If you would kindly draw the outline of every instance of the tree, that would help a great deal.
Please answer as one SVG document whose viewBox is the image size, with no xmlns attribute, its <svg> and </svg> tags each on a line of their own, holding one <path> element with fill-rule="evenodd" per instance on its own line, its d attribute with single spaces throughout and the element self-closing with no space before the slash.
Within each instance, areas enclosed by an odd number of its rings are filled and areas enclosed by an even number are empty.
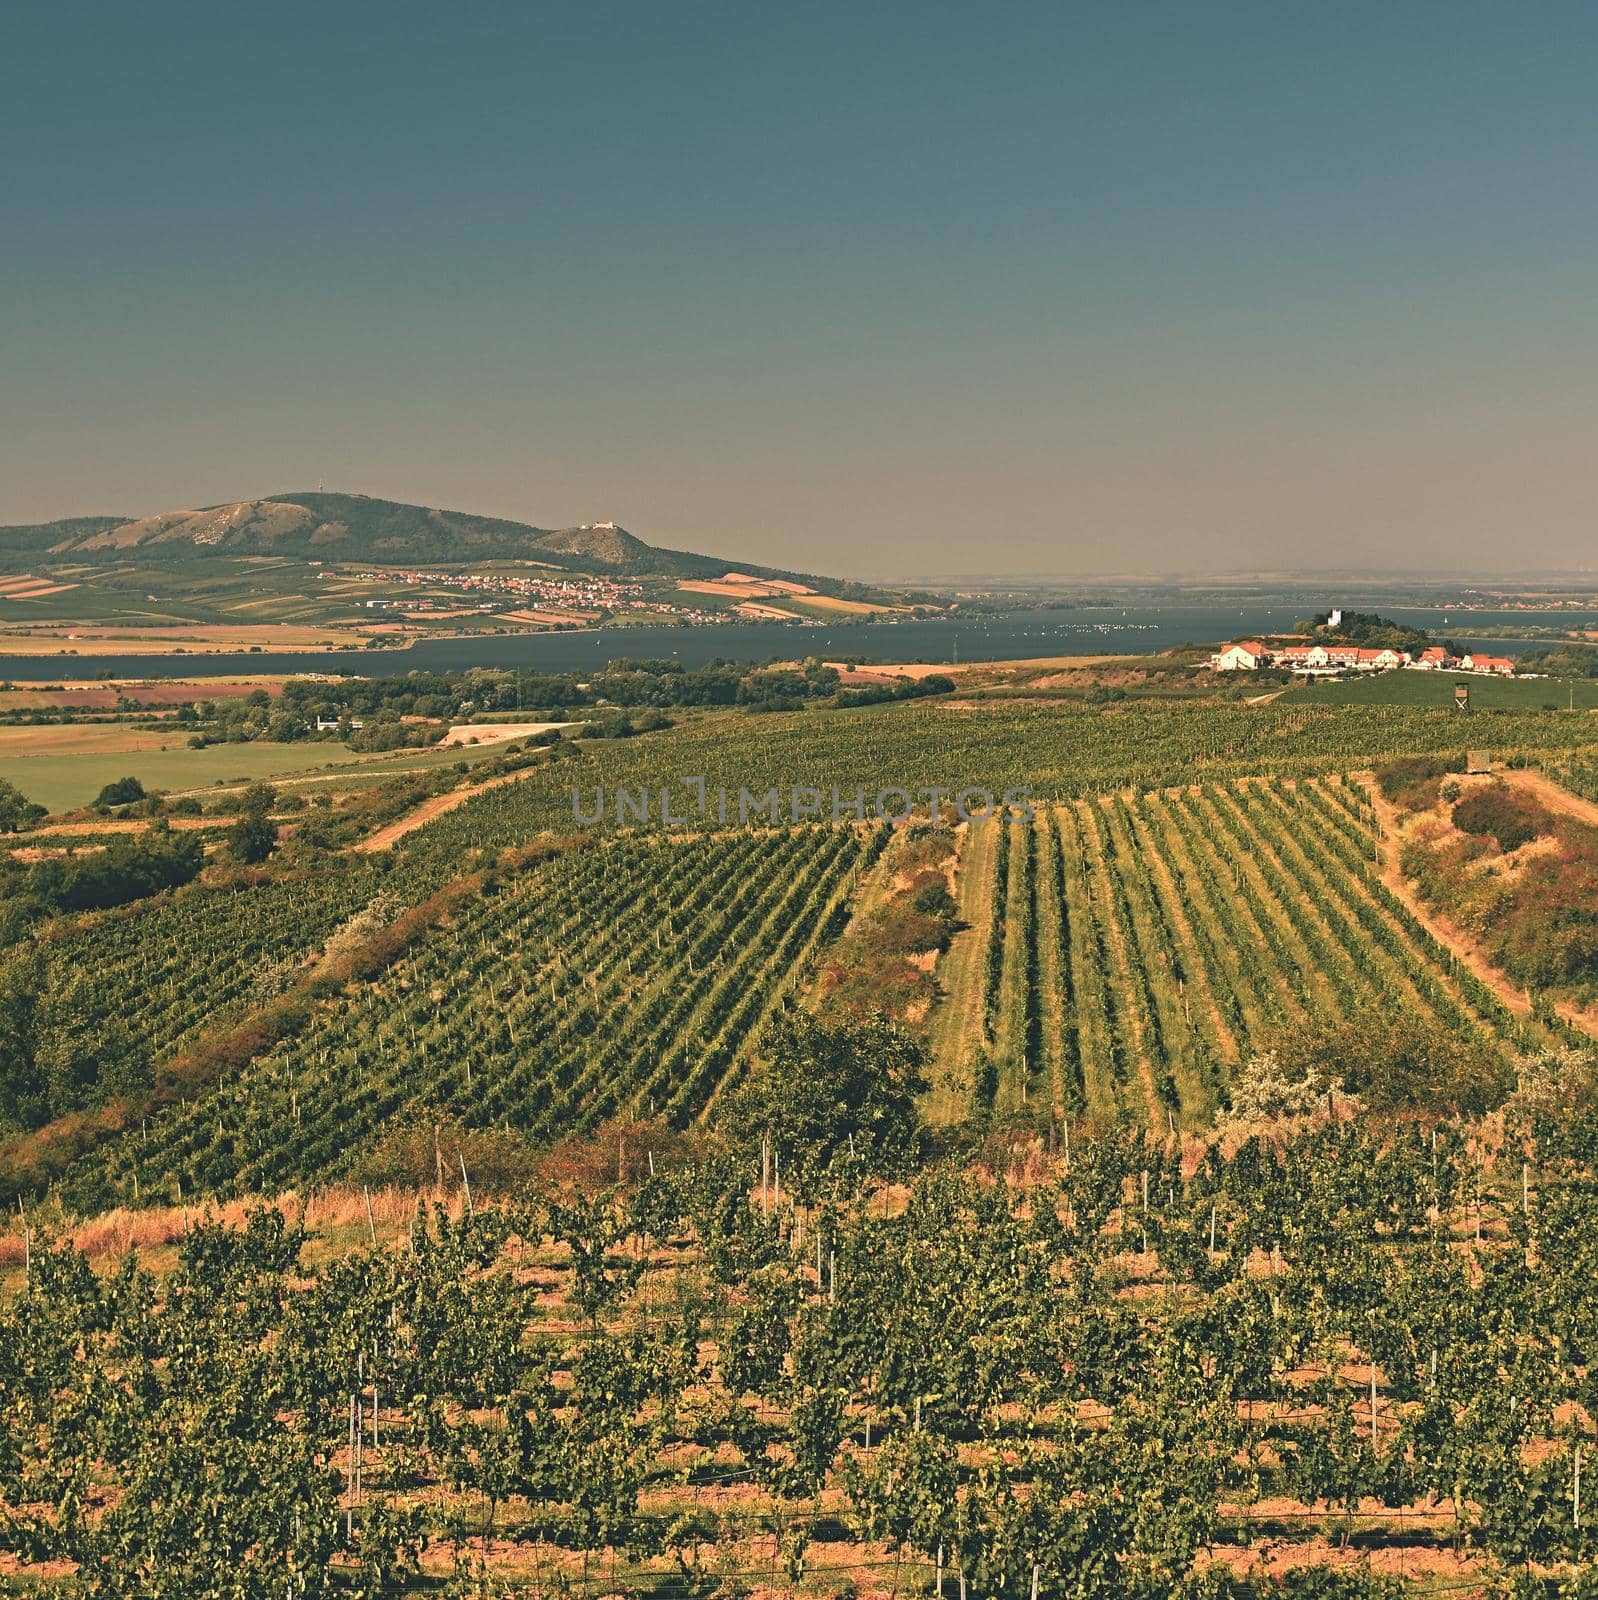
<svg viewBox="0 0 1598 1600">
<path fill-rule="evenodd" d="M 829 1025 L 804 1012 L 784 1012 L 775 1017 L 766 1037 L 764 1059 L 754 1065 L 729 1114 L 733 1131 L 748 1142 L 766 1138 L 781 1159 L 782 1172 L 799 1192 L 812 1187 L 829 1166 L 852 1159 L 871 1171 L 901 1171 L 914 1155 L 920 1134 L 916 1100 L 924 1085 L 922 1048 L 907 1032 L 881 1016 L 847 1017 Z"/>
<path fill-rule="evenodd" d="M 145 798 L 146 792 L 141 782 L 135 777 L 128 776 L 115 780 L 103 786 L 94 803 L 101 806 L 114 806 L 133 803 Z"/>
<path fill-rule="evenodd" d="M 277 803 L 278 793 L 274 786 L 264 782 L 255 782 L 247 786 L 240 796 L 239 809 L 242 814 L 266 816 Z"/>
<path fill-rule="evenodd" d="M 249 811 L 242 816 L 229 833 L 229 850 L 236 859 L 247 864 L 257 864 L 264 861 L 272 854 L 277 842 L 277 830 L 265 814 L 259 811 Z"/>
<path fill-rule="evenodd" d="M 46 814 L 46 808 L 29 800 L 10 781 L 0 779 L 0 834 L 7 834 L 26 830 Z"/>
</svg>

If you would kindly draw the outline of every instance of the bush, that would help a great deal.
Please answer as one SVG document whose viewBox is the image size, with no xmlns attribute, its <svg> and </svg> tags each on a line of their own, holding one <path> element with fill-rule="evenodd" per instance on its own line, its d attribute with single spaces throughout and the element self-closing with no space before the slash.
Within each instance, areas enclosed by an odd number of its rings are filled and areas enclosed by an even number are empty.
<svg viewBox="0 0 1598 1600">
<path fill-rule="evenodd" d="M 101 852 L 40 862 L 30 871 L 25 891 L 51 909 L 70 912 L 111 908 L 188 882 L 197 875 L 203 863 L 203 849 L 193 837 L 153 834 L 138 840 L 116 842 Z"/>
<path fill-rule="evenodd" d="M 119 779 L 105 785 L 98 794 L 94 803 L 98 806 L 114 806 L 132 803 L 141 800 L 145 797 L 145 789 L 138 779 L 130 776 Z"/>
<path fill-rule="evenodd" d="M 1462 764 L 1458 759 L 1435 756 L 1397 758 L 1381 764 L 1373 770 L 1378 788 L 1385 799 L 1405 810 L 1428 810 L 1438 802 L 1442 778 L 1450 773 L 1459 771 Z"/>
<path fill-rule="evenodd" d="M 1496 784 L 1477 790 L 1454 806 L 1453 820 L 1456 827 L 1469 834 L 1492 837 L 1501 851 L 1508 853 L 1531 841 L 1553 832 L 1554 819 L 1542 804 L 1532 796 Z"/>
<path fill-rule="evenodd" d="M 463 1163 L 474 1195 L 507 1194 L 526 1185 L 536 1174 L 537 1162 L 531 1146 L 519 1135 L 506 1130 L 466 1128 L 447 1118 L 429 1119 L 423 1112 L 392 1128 L 356 1162 L 355 1178 L 369 1185 L 420 1188 L 436 1185 L 459 1188 Z"/>
<path fill-rule="evenodd" d="M 46 814 L 46 808 L 28 800 L 25 795 L 7 780 L 0 779 L 0 833 L 9 833 L 26 830 Z"/>
<path fill-rule="evenodd" d="M 230 852 L 235 859 L 247 865 L 259 864 L 267 859 L 276 847 L 278 833 L 275 826 L 262 812 L 248 812 L 242 816 L 229 833 L 228 842 Z"/>
<path fill-rule="evenodd" d="M 1359 1021 L 1330 1026 L 1297 1038 L 1279 1052 L 1284 1068 L 1301 1076 L 1310 1072 L 1343 1085 L 1376 1113 L 1421 1111 L 1478 1115 L 1499 1105 L 1516 1085 L 1514 1071 L 1507 1057 L 1414 1011 L 1377 1012 Z"/>
</svg>

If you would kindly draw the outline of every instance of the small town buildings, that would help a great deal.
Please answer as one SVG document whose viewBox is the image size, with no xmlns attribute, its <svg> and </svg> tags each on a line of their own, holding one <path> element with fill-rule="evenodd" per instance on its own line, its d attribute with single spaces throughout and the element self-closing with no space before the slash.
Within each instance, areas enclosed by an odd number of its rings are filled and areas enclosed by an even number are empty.
<svg viewBox="0 0 1598 1600">
<path fill-rule="evenodd" d="M 1457 661 L 1443 646 L 1429 646 L 1417 655 L 1391 646 L 1377 647 L 1318 641 L 1295 636 L 1236 641 L 1211 654 L 1208 665 L 1216 671 L 1246 671 L 1267 668 L 1285 669 L 1311 677 L 1346 672 L 1377 673 L 1409 668 L 1420 670 L 1460 670 L 1472 673 L 1513 676 L 1515 669 L 1512 659 L 1472 653 Z"/>
</svg>

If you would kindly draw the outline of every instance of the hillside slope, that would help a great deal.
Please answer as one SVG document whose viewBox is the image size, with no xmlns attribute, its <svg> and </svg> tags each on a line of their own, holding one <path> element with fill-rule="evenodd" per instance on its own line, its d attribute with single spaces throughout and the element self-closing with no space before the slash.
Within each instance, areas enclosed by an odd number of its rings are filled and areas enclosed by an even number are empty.
<svg viewBox="0 0 1598 1600">
<path fill-rule="evenodd" d="M 135 519 L 94 517 L 0 529 L 0 555 L 47 554 L 89 562 L 117 562 L 136 552 L 141 560 L 174 560 L 205 556 L 293 555 L 326 560 L 450 564 L 488 560 L 534 560 L 566 568 L 645 576 L 712 578 L 734 568 L 754 575 L 801 578 L 827 593 L 853 588 L 838 581 L 653 546 L 610 521 L 554 530 L 509 520 L 358 495 L 317 490 L 291 492 L 194 509 L 180 509 Z"/>
</svg>

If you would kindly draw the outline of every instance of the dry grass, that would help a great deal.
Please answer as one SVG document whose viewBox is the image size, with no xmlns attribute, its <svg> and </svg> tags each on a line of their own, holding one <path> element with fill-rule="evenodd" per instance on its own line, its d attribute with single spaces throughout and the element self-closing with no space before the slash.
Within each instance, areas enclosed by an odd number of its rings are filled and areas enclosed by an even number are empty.
<svg viewBox="0 0 1598 1600">
<path fill-rule="evenodd" d="M 189 1229 L 203 1222 L 242 1228 L 249 1214 L 267 1204 L 317 1238 L 375 1233 L 379 1244 L 391 1244 L 408 1235 L 419 1210 L 441 1204 L 457 1219 L 465 1209 L 464 1193 L 457 1186 L 422 1190 L 388 1187 L 365 1191 L 340 1185 L 303 1196 L 290 1191 L 270 1201 L 255 1199 L 129 1210 L 122 1207 L 64 1228 L 51 1228 L 49 1214 L 37 1215 L 29 1223 L 13 1218 L 10 1231 L 0 1235 L 0 1268 L 21 1268 L 31 1247 L 37 1249 L 41 1236 L 68 1242 L 89 1259 L 120 1258 L 135 1249 L 144 1255 L 178 1244 Z"/>
</svg>

